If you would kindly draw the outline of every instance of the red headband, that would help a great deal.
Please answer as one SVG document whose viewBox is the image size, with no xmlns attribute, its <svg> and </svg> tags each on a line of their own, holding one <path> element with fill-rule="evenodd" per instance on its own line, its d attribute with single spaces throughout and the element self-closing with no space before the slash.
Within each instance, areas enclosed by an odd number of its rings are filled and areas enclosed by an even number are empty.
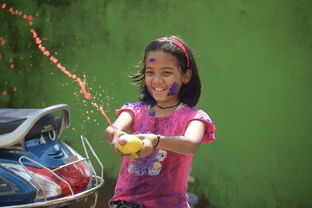
<svg viewBox="0 0 312 208">
<path fill-rule="evenodd" d="M 162 37 L 157 39 L 158 40 L 169 40 L 171 41 L 180 48 L 181 48 L 185 55 L 187 60 L 187 69 L 189 66 L 189 57 L 185 47 L 184 46 L 181 42 L 176 39 L 169 37 Z"/>
</svg>

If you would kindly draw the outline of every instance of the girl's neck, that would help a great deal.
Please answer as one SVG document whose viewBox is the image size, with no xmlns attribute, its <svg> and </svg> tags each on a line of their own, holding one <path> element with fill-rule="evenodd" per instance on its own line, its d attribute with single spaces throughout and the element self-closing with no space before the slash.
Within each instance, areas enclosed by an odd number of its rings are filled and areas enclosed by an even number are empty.
<svg viewBox="0 0 312 208">
<path fill-rule="evenodd" d="M 169 106 L 164 107 L 160 106 L 158 105 L 160 104 L 155 104 L 154 106 L 150 106 L 149 108 L 149 112 L 151 116 L 156 117 L 162 117 L 166 116 L 183 107 L 185 105 L 182 103 L 177 103 L 177 104 Z"/>
<path fill-rule="evenodd" d="M 165 110 L 166 109 L 170 109 L 174 108 L 174 109 L 181 104 L 180 103 L 180 102 L 177 103 L 173 105 L 162 106 L 164 105 L 157 103 L 156 102 L 156 106 L 160 109 Z"/>
</svg>

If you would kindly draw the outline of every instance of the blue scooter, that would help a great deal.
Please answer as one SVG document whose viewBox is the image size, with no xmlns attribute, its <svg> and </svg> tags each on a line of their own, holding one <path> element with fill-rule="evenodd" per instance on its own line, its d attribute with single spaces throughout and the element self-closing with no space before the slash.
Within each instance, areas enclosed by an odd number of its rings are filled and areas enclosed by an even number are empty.
<svg viewBox="0 0 312 208">
<path fill-rule="evenodd" d="M 81 136 L 81 140 L 85 153 L 85 157 L 83 157 L 60 139 L 61 133 L 70 125 L 70 114 L 68 105 L 60 104 L 41 109 L 0 109 L 0 207 L 13 208 L 40 207 L 59 208 L 85 200 L 89 196 L 95 199 L 90 207 L 95 207 L 97 201 L 98 189 L 103 186 L 104 182 L 103 177 L 103 166 L 87 139 Z M 89 150 L 101 168 L 100 177 L 96 172 L 89 157 Z"/>
</svg>

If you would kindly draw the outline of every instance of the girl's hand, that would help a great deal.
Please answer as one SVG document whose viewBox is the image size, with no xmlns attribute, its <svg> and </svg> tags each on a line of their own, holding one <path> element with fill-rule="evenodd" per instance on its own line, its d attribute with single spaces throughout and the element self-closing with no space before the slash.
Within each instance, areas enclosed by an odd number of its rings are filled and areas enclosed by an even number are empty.
<svg viewBox="0 0 312 208">
<path fill-rule="evenodd" d="M 144 144 L 142 148 L 137 154 L 142 158 L 147 156 L 153 152 L 154 148 L 154 143 L 156 142 L 157 138 L 157 136 L 153 134 L 137 134 L 139 135 L 134 135 L 136 136 L 143 141 Z"/>
<path fill-rule="evenodd" d="M 110 145 L 114 152 L 115 152 L 119 155 L 122 155 L 118 150 L 116 146 L 117 139 L 127 131 L 129 130 L 132 125 L 133 121 L 133 114 L 127 111 L 123 111 L 119 116 L 115 122 L 111 125 L 106 128 L 104 133 L 104 137 Z"/>
<path fill-rule="evenodd" d="M 116 128 L 112 142 L 110 143 L 111 147 L 111 148 L 114 152 L 120 156 L 125 156 L 126 154 L 121 153 L 118 149 L 116 143 L 118 142 L 118 138 L 121 137 L 121 136 L 126 134 L 126 133 L 118 129 L 118 131 Z"/>
</svg>

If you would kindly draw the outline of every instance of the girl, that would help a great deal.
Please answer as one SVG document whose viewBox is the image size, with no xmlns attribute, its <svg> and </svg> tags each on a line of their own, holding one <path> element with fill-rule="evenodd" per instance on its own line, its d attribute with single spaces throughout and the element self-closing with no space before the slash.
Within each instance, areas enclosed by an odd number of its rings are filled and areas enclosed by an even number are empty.
<svg viewBox="0 0 312 208">
<path fill-rule="evenodd" d="M 109 202 L 110 208 L 185 208 L 189 207 L 187 195 L 187 181 L 193 156 L 201 143 L 207 143 L 215 140 L 214 134 L 215 126 L 209 117 L 204 111 L 193 108 L 197 103 L 200 96 L 201 85 L 195 60 L 189 47 L 179 38 L 172 36 L 159 38 L 153 41 L 145 48 L 141 71 L 131 77 L 135 82 L 140 84 L 140 103 L 128 103 L 116 112 L 119 116 L 112 126 L 107 127 L 105 134 L 107 139 L 112 145 L 117 153 L 121 154 L 115 147 L 117 136 L 113 128 L 118 129 L 118 136 L 129 130 L 144 142 L 142 149 L 138 152 L 139 158 L 135 159 L 125 156 L 123 159 L 113 198 Z"/>
</svg>

